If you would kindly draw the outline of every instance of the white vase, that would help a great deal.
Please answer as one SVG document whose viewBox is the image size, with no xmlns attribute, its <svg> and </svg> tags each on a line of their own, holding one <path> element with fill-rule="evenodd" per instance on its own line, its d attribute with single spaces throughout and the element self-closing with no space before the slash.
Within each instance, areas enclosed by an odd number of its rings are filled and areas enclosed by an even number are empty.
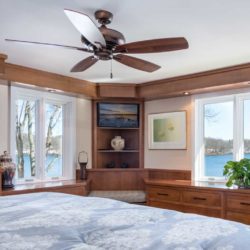
<svg viewBox="0 0 250 250">
<path fill-rule="evenodd" d="M 115 136 L 111 141 L 111 145 L 114 150 L 118 151 L 124 149 L 125 145 L 125 140 L 120 136 Z"/>
</svg>

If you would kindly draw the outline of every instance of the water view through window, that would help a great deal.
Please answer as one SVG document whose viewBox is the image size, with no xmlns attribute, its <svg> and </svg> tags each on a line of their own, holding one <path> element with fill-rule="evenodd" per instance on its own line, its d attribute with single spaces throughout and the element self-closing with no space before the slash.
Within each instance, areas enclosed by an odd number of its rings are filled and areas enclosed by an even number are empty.
<svg viewBox="0 0 250 250">
<path fill-rule="evenodd" d="M 45 135 L 45 142 L 46 160 L 45 173 L 46 177 L 58 177 L 62 176 L 62 168 L 63 170 L 62 163 L 62 141 L 63 133 L 62 110 L 62 105 L 58 105 L 46 103 L 45 106 L 45 114 L 46 112 L 45 121 L 45 128 L 46 126 Z"/>
<path fill-rule="evenodd" d="M 226 162 L 233 159 L 233 104 L 232 100 L 227 102 L 216 103 L 208 104 L 204 105 L 204 126 L 205 160 L 204 175 L 207 176 L 223 177 L 223 168 Z M 250 111 L 250 104 L 249 109 Z"/>
</svg>

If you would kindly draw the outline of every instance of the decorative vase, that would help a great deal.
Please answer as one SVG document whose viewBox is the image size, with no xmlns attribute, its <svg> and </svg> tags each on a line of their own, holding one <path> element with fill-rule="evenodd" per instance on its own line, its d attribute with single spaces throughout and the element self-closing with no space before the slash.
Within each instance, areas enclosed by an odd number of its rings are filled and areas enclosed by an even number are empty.
<svg viewBox="0 0 250 250">
<path fill-rule="evenodd" d="M 80 166 L 80 179 L 83 180 L 87 180 L 87 178 L 88 176 L 87 177 L 88 172 L 87 174 L 87 169 L 88 157 L 87 152 L 83 151 L 81 151 L 80 153 L 79 151 L 78 158 L 78 162 Z"/>
<path fill-rule="evenodd" d="M 125 146 L 125 140 L 120 136 L 115 136 L 111 141 L 111 145 L 114 150 L 117 151 L 123 150 Z"/>
<path fill-rule="evenodd" d="M 3 171 L 2 176 L 2 186 L 4 189 L 7 188 L 13 188 L 14 186 L 13 182 L 13 178 L 15 174 L 16 168 L 15 164 L 12 162 L 12 158 L 11 157 L 7 152 L 8 151 L 4 151 L 4 154 L 0 156 L 0 167 Z"/>
</svg>

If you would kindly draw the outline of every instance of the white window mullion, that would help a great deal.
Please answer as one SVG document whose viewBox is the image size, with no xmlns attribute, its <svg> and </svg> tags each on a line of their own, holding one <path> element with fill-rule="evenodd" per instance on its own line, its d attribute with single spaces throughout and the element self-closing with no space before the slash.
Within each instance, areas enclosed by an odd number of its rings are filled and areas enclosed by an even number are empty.
<svg viewBox="0 0 250 250">
<path fill-rule="evenodd" d="M 195 147 L 194 166 L 194 170 L 193 168 L 194 174 L 194 179 L 196 180 L 200 179 L 201 176 L 204 176 L 204 123 L 203 118 L 204 112 L 203 108 L 204 106 L 201 101 L 197 100 L 195 100 L 195 108 L 196 106 L 195 113 L 195 132 L 194 130 L 195 136 Z"/>
<path fill-rule="evenodd" d="M 244 99 L 236 96 L 235 98 L 234 109 L 234 160 L 238 161 L 242 159 L 244 156 Z"/>
<path fill-rule="evenodd" d="M 45 157 L 44 139 L 44 126 L 44 100 L 42 97 L 39 102 L 39 114 L 38 118 L 39 122 L 39 130 L 37 137 L 38 137 L 37 144 L 38 152 L 39 158 L 38 156 L 39 162 L 39 178 L 40 180 L 44 180 L 44 175 Z"/>
</svg>

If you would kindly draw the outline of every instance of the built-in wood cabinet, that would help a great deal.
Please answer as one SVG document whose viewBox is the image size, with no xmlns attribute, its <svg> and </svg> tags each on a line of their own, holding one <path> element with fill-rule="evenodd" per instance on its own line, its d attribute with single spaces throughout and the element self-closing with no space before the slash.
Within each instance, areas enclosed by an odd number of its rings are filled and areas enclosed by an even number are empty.
<svg viewBox="0 0 250 250">
<path fill-rule="evenodd" d="M 85 181 L 67 180 L 69 181 L 55 181 L 51 182 L 22 184 L 17 185 L 16 184 L 14 188 L 4 189 L 0 186 L 0 196 L 13 195 L 32 193 L 43 192 L 57 192 L 75 195 L 83 196 L 87 196 L 90 191 L 90 185 L 91 181 L 89 180 Z"/>
<path fill-rule="evenodd" d="M 137 101 L 125 101 L 121 100 L 117 101 L 103 100 L 101 101 L 93 101 L 92 107 L 93 117 L 93 156 L 93 168 L 104 169 L 109 169 L 110 164 L 114 165 L 114 168 L 122 168 L 126 163 L 129 168 L 143 168 L 143 153 L 144 149 L 143 144 L 143 106 L 143 102 Z M 98 127 L 97 122 L 97 106 L 98 102 L 115 103 L 135 103 L 139 104 L 139 128 L 122 128 L 102 127 Z M 113 150 L 111 146 L 111 140 L 116 136 L 120 136 L 125 139 L 125 149 L 118 151 Z"/>
<path fill-rule="evenodd" d="M 147 197 L 147 204 L 151 206 L 176 210 L 183 212 L 193 213 L 236 221 L 241 222 L 246 224 L 250 224 L 250 190 L 234 189 L 228 189 L 222 184 L 218 185 L 214 184 L 210 184 L 203 182 L 182 181 L 176 180 L 169 181 L 159 180 L 151 180 L 149 179 L 145 181 Z"/>
</svg>

